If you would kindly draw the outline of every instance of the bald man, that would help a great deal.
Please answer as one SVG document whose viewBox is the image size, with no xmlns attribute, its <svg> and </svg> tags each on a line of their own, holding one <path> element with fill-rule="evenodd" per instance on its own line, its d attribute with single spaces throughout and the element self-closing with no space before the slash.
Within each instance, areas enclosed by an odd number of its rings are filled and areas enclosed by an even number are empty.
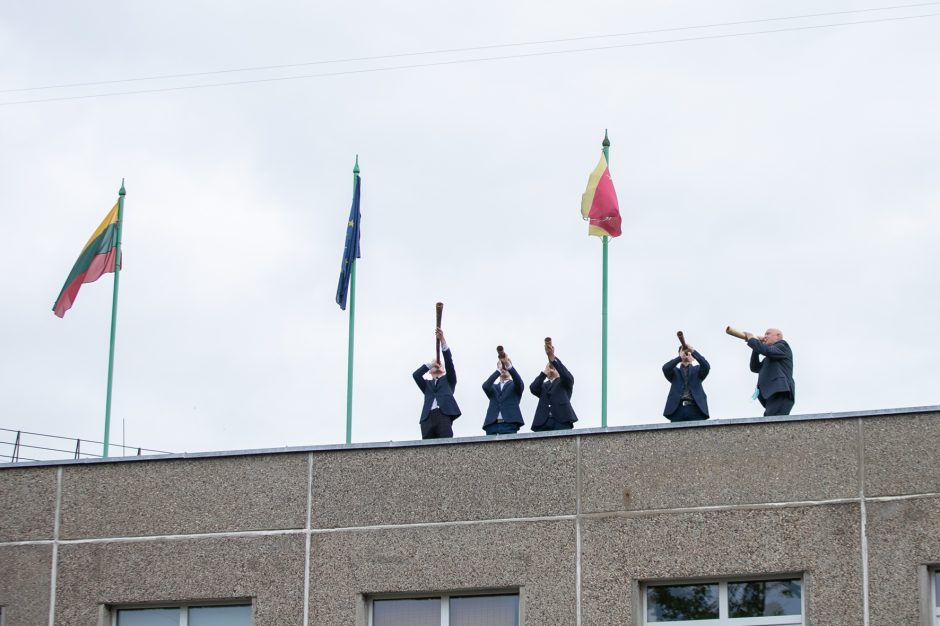
<svg viewBox="0 0 940 626">
<path fill-rule="evenodd" d="M 783 338 L 783 334 L 779 329 L 768 328 L 762 337 L 757 337 L 745 331 L 746 344 L 751 348 L 750 367 L 751 371 L 758 374 L 757 397 L 765 409 L 764 416 L 788 415 L 794 406 L 795 398 L 795 383 L 793 379 L 793 354 L 791 348 Z"/>
</svg>

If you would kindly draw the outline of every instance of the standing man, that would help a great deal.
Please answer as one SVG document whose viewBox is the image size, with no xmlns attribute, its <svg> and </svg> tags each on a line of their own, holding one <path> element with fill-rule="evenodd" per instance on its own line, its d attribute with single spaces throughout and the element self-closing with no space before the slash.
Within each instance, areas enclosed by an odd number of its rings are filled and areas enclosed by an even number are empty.
<svg viewBox="0 0 940 626">
<path fill-rule="evenodd" d="M 525 387 L 522 379 L 507 356 L 504 356 L 497 361 L 497 370 L 483 383 L 482 388 L 489 400 L 483 428 L 487 435 L 510 434 L 517 432 L 524 422 L 519 406 Z"/>
<path fill-rule="evenodd" d="M 445 438 L 453 437 L 452 422 L 459 417 L 461 413 L 454 397 L 454 390 L 457 380 L 452 356 L 441 329 L 437 328 L 435 332 L 436 338 L 440 340 L 444 365 L 437 359 L 418 368 L 413 374 L 414 380 L 424 395 L 424 401 L 419 422 L 421 427 L 422 439 Z M 431 380 L 426 380 L 423 376 L 430 371 Z"/>
<path fill-rule="evenodd" d="M 710 371 L 710 366 L 706 359 L 691 346 L 679 347 L 679 356 L 665 363 L 662 368 L 664 376 L 671 384 L 664 410 L 664 416 L 672 422 L 684 421 L 703 420 L 708 419 L 707 397 L 702 382 Z M 697 361 L 697 365 L 692 362 Z"/>
<path fill-rule="evenodd" d="M 530 384 L 530 392 L 539 399 L 532 425 L 532 431 L 546 431 L 572 429 L 574 424 L 578 419 L 570 403 L 570 398 L 573 391 L 574 377 L 555 355 L 554 348 L 550 342 L 546 340 L 546 351 L 548 362 L 543 372 Z"/>
<path fill-rule="evenodd" d="M 750 370 L 758 374 L 757 397 L 765 409 L 764 416 L 788 415 L 795 403 L 795 383 L 793 379 L 793 354 L 780 329 L 768 328 L 761 339 L 748 332 L 744 333 L 748 345 L 752 350 L 750 361 Z M 761 354 L 764 358 L 760 359 Z"/>
</svg>

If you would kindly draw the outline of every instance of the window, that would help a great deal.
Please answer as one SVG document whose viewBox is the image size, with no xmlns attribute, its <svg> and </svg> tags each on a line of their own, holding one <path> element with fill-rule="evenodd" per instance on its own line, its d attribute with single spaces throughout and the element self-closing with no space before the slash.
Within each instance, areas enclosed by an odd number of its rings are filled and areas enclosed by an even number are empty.
<svg viewBox="0 0 940 626">
<path fill-rule="evenodd" d="M 803 612 L 802 585 L 801 579 L 780 579 L 776 580 L 755 580 L 708 582 L 694 582 L 678 584 L 647 584 L 644 590 L 643 608 L 645 625 L 667 624 L 671 626 L 803 626 Z"/>
<path fill-rule="evenodd" d="M 934 626 L 940 626 L 940 571 L 933 572 L 932 599 L 931 605 L 932 609 L 933 621 Z"/>
<path fill-rule="evenodd" d="M 240 605 L 219 605 L 201 606 L 189 605 L 169 607 L 123 608 L 114 611 L 113 626 L 252 626 L 252 604 L 242 604 Z"/>
<path fill-rule="evenodd" d="M 370 603 L 370 626 L 519 626 L 519 594 L 494 594 L 492 595 L 448 595 L 418 598 L 395 598 L 373 599 Z"/>
</svg>

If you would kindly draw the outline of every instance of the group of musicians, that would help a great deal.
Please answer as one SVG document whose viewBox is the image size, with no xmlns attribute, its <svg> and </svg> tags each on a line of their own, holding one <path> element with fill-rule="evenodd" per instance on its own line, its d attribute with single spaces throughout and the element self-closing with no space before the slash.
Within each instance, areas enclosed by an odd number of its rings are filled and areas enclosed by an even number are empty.
<svg viewBox="0 0 940 626">
<path fill-rule="evenodd" d="M 751 350 L 750 370 L 759 375 L 754 395 L 765 408 L 764 416 L 789 415 L 795 400 L 795 384 L 793 378 L 793 354 L 781 331 L 770 327 L 761 338 L 747 332 L 740 333 L 729 328 L 729 333 L 744 339 Z M 457 382 L 452 353 L 439 326 L 435 332 L 441 356 L 415 370 L 412 377 L 424 395 L 420 424 L 423 439 L 453 437 L 452 422 L 462 414 L 453 395 Z M 678 356 L 663 365 L 663 374 L 671 384 L 663 416 L 673 422 L 709 419 L 707 399 L 702 382 L 710 371 L 710 364 L 699 352 L 685 342 L 680 332 L 680 345 Z M 571 404 L 574 382 L 574 377 L 557 357 L 550 338 L 545 338 L 547 365 L 529 386 L 530 392 L 539 398 L 531 429 L 535 432 L 572 429 L 578 419 Z M 508 356 L 499 345 L 497 367 L 481 386 L 489 401 L 483 428 L 488 435 L 515 434 L 524 423 L 519 405 L 526 386 Z"/>
</svg>

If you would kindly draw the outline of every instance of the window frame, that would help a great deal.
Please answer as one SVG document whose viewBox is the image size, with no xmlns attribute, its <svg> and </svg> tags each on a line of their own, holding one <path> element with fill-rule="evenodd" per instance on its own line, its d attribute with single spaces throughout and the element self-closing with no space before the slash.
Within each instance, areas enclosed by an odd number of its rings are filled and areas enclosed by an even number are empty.
<svg viewBox="0 0 940 626">
<path fill-rule="evenodd" d="M 806 626 L 806 600 L 805 587 L 806 577 L 802 574 L 787 573 L 778 575 L 704 578 L 654 580 L 642 581 L 639 586 L 640 598 L 639 606 L 642 626 Z M 728 593 L 728 584 L 733 583 L 766 582 L 798 579 L 800 583 L 800 615 L 748 617 L 733 618 L 729 616 Z M 719 618 L 709 619 L 652 622 L 648 621 L 647 588 L 654 587 L 690 585 L 709 585 L 718 584 L 718 600 Z"/>
<path fill-rule="evenodd" d="M 422 600 L 436 599 L 440 601 L 440 626 L 449 626 L 450 620 L 450 599 L 457 597 L 502 596 L 516 596 L 518 600 L 517 622 L 522 625 L 523 603 L 521 588 L 510 588 L 508 589 L 495 589 L 439 592 L 417 593 L 403 592 L 405 593 L 371 594 L 367 596 L 367 617 L 366 622 L 367 626 L 373 626 L 373 603 L 377 600 L 402 600 L 409 599 Z"/>
<path fill-rule="evenodd" d="M 250 606 L 250 617 L 249 626 L 255 626 L 255 605 L 254 598 L 242 598 L 240 599 L 210 600 L 204 600 L 180 602 L 168 602 L 125 604 L 118 604 L 109 606 L 110 618 L 108 622 L 109 626 L 118 626 L 118 612 L 126 610 L 159 609 L 179 609 L 179 626 L 188 626 L 188 609 L 193 608 L 226 607 L 233 607 Z"/>
<path fill-rule="evenodd" d="M 930 592 L 930 602 L 929 606 L 930 610 L 929 614 L 931 618 L 930 623 L 934 626 L 940 626 L 940 567 L 935 567 L 928 570 L 928 581 Z"/>
</svg>

